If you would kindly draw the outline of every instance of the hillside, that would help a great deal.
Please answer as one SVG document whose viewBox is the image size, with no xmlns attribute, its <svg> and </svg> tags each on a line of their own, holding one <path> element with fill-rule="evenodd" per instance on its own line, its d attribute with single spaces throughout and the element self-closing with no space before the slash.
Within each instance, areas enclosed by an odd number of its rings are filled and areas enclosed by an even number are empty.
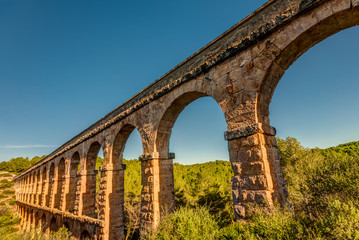
<svg viewBox="0 0 359 240">
<path fill-rule="evenodd" d="M 12 178 L 15 174 L 3 171 L 0 171 L 0 239 L 4 239 L 10 233 L 18 231 L 19 227 L 19 220 L 16 216 L 15 199 L 15 191 L 14 191 Z"/>
</svg>

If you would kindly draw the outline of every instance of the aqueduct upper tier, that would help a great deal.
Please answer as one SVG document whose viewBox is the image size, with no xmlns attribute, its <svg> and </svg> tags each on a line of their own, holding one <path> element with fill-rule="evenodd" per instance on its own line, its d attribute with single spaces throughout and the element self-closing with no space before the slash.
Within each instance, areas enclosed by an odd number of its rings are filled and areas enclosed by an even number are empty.
<svg viewBox="0 0 359 240">
<path fill-rule="evenodd" d="M 174 205 L 173 160 L 174 154 L 169 152 L 169 141 L 172 127 L 181 111 L 190 103 L 200 97 L 209 96 L 216 100 L 225 117 L 228 129 L 225 133 L 233 170 L 232 185 L 233 205 L 235 214 L 238 219 L 245 218 L 247 203 L 254 202 L 263 207 L 270 207 L 275 199 L 284 204 L 287 195 L 276 144 L 275 131 L 270 125 L 268 108 L 275 88 L 287 68 L 300 56 L 312 46 L 335 33 L 359 24 L 359 0 L 271 0 L 174 68 L 162 77 L 82 132 L 64 144 L 41 161 L 15 177 L 17 207 L 24 226 L 42 224 L 45 230 L 56 230 L 62 225 L 67 226 L 76 238 L 88 236 L 94 239 L 122 239 L 124 230 L 124 175 L 125 167 L 122 163 L 122 155 L 127 138 L 135 128 L 141 133 L 144 154 L 140 156 L 142 185 L 141 200 L 141 224 L 142 228 L 157 226 L 163 212 L 173 209 Z M 96 190 L 96 157 L 101 146 L 104 154 L 104 163 L 100 169 L 101 179 L 99 191 Z"/>
</svg>

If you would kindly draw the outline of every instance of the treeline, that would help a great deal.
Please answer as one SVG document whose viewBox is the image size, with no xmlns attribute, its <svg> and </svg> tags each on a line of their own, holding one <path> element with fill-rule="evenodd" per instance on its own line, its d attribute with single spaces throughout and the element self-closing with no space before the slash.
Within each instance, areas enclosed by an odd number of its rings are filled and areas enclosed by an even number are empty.
<svg viewBox="0 0 359 240">
<path fill-rule="evenodd" d="M 21 157 L 13 158 L 8 161 L 4 162 L 0 162 L 0 171 L 6 171 L 11 172 L 16 174 L 21 172 L 25 170 L 33 165 L 38 162 L 45 157 L 45 155 L 40 157 L 38 156 L 36 156 L 30 159 L 31 158 L 25 157 L 27 158 Z"/>
</svg>

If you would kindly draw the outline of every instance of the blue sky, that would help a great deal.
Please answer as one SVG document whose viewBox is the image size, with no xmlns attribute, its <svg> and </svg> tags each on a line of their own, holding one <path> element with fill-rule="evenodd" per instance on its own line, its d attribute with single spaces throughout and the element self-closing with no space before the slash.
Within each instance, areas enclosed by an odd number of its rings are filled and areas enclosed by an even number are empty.
<svg viewBox="0 0 359 240">
<path fill-rule="evenodd" d="M 32 1 L 2 0 L 0 6 L 0 161 L 19 156 L 31 156 L 47 154 L 102 117 L 165 73 L 263 4 L 265 1 L 206 1 L 62 1 Z M 279 84 L 271 105 L 271 124 L 277 128 L 279 137 L 293 136 L 309 147 L 327 147 L 350 141 L 359 140 L 359 128 L 356 123 L 359 118 L 358 104 L 359 76 L 357 65 L 359 31 L 357 27 L 339 33 L 314 47 L 300 58 L 287 72 Z M 176 155 L 176 161 L 182 163 L 201 162 L 228 158 L 227 146 L 222 134 L 226 129 L 224 118 L 215 102 L 209 98 L 202 98 L 189 105 L 181 114 L 173 129 L 170 148 Z M 130 138 L 126 146 L 125 158 L 135 158 L 141 154 L 141 145 L 136 131 Z"/>
</svg>

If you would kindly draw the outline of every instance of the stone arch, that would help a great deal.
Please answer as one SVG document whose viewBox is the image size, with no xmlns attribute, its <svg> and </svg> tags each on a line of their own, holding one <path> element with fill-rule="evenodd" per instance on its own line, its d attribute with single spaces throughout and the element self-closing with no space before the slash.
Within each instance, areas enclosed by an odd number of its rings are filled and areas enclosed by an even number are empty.
<svg viewBox="0 0 359 240">
<path fill-rule="evenodd" d="M 40 219 L 39 218 L 39 211 L 36 211 L 35 216 L 35 226 L 38 226 L 39 224 Z"/>
<path fill-rule="evenodd" d="M 29 225 L 32 226 L 34 225 L 33 209 L 31 209 L 29 210 L 28 221 Z"/>
<path fill-rule="evenodd" d="M 136 129 L 137 129 L 141 136 L 141 139 L 143 148 L 143 152 L 145 152 L 144 135 L 140 129 L 131 124 L 125 124 L 117 133 L 114 140 L 112 148 L 112 164 L 116 167 L 121 167 L 122 164 L 123 154 L 125 147 L 127 141 L 132 132 Z"/>
<path fill-rule="evenodd" d="M 133 125 L 129 123 L 122 126 L 115 136 L 112 146 L 112 162 L 108 165 L 113 169 L 112 174 L 112 187 L 109 195 L 110 209 L 109 218 L 110 224 L 117 227 L 112 227 L 109 231 L 109 239 L 119 239 L 123 238 L 124 228 L 124 217 L 125 213 L 124 208 L 124 184 L 125 180 L 124 177 L 125 165 L 123 165 L 123 153 L 125 149 L 125 146 L 129 137 L 136 128 L 141 136 L 142 148 L 143 154 L 146 150 L 144 133 L 140 129 Z M 112 206 L 116 205 L 116 207 Z"/>
<path fill-rule="evenodd" d="M 49 226 L 50 227 L 50 231 L 56 231 L 58 230 L 58 226 L 56 218 L 53 216 L 51 219 Z"/>
<path fill-rule="evenodd" d="M 185 108 L 187 106 L 198 99 L 204 97 L 210 97 L 214 99 L 223 114 L 224 118 L 226 118 L 225 114 L 215 98 L 201 91 L 192 90 L 176 96 L 174 100 L 168 104 L 158 123 L 156 131 L 154 150 L 154 155 L 157 154 L 159 171 L 159 199 L 160 205 L 159 207 L 161 214 L 173 210 L 175 202 L 174 193 L 173 164 L 174 154 L 169 153 L 169 148 L 170 140 L 172 129 L 176 121 L 181 113 Z"/>
<path fill-rule="evenodd" d="M 70 226 L 68 222 L 64 222 L 63 225 L 69 232 L 71 231 L 70 228 Z"/>
<path fill-rule="evenodd" d="M 69 182 L 69 193 L 67 194 L 66 201 L 66 211 L 73 212 L 75 211 L 75 202 L 76 198 L 77 186 L 79 179 L 80 179 L 78 175 L 80 164 L 80 155 L 78 151 L 76 151 L 72 156 L 70 161 L 69 176 L 70 177 Z"/>
<path fill-rule="evenodd" d="M 41 219 L 41 227 L 43 232 L 46 232 L 47 227 L 47 223 L 46 219 L 47 221 L 46 215 L 47 214 L 43 213 Z"/>
<path fill-rule="evenodd" d="M 327 38 L 345 29 L 355 26 L 359 24 L 359 5 L 353 6 L 350 1 L 332 1 L 324 2 L 321 6 L 312 9 L 274 33 L 266 40 L 261 43 L 264 48 L 262 55 L 270 57 L 270 63 L 262 79 L 257 80 L 261 82 L 255 107 L 256 111 L 256 116 L 263 132 L 268 133 L 272 131 L 270 126 L 269 111 L 269 106 L 276 87 L 287 69 L 303 54 L 312 47 Z M 274 136 L 267 136 L 262 139 L 262 144 L 267 146 L 265 151 L 261 153 L 263 157 L 267 157 L 269 162 L 267 170 L 275 180 L 269 184 L 270 189 L 273 193 L 273 197 L 284 203 L 287 195 L 278 153 Z M 271 199 L 272 197 L 267 197 L 267 199 Z"/>
<path fill-rule="evenodd" d="M 85 230 L 81 233 L 80 238 L 80 240 L 87 240 L 91 239 L 91 236 L 87 230 Z"/>
<path fill-rule="evenodd" d="M 321 6 L 301 17 L 296 21 L 291 22 L 288 26 L 285 26 L 280 34 L 287 37 L 287 41 L 283 41 L 283 37 L 276 37 L 271 44 L 267 43 L 268 46 L 277 48 L 279 52 L 268 69 L 267 73 L 262 81 L 257 105 L 259 110 L 257 114 L 258 119 L 265 124 L 269 125 L 269 105 L 277 85 L 287 69 L 303 54 L 315 45 L 327 38 L 343 30 L 359 25 L 359 7 L 358 5 L 354 7 L 350 4 L 350 1 L 328 1 Z M 302 24 L 309 15 L 314 15 L 317 19 L 307 26 Z M 330 9 L 341 9 L 340 11 L 334 12 Z M 339 3 L 339 7 L 334 5 Z"/>
<path fill-rule="evenodd" d="M 154 152 L 158 152 L 159 156 L 167 156 L 169 149 L 169 142 L 172 129 L 178 117 L 185 107 L 199 98 L 209 96 L 205 93 L 197 91 L 189 91 L 179 96 L 173 101 L 169 105 L 161 117 L 157 127 L 155 141 Z"/>
<path fill-rule="evenodd" d="M 96 166 L 96 161 L 99 151 L 100 150 L 102 146 L 101 145 L 98 141 L 94 141 L 90 146 L 88 149 L 86 157 L 85 166 L 86 171 L 94 171 Z"/>
<path fill-rule="evenodd" d="M 55 196 L 54 207 L 60 209 L 61 209 L 61 200 L 63 191 L 65 174 L 65 159 L 63 158 L 61 158 L 57 166 L 57 190 Z"/>
</svg>

